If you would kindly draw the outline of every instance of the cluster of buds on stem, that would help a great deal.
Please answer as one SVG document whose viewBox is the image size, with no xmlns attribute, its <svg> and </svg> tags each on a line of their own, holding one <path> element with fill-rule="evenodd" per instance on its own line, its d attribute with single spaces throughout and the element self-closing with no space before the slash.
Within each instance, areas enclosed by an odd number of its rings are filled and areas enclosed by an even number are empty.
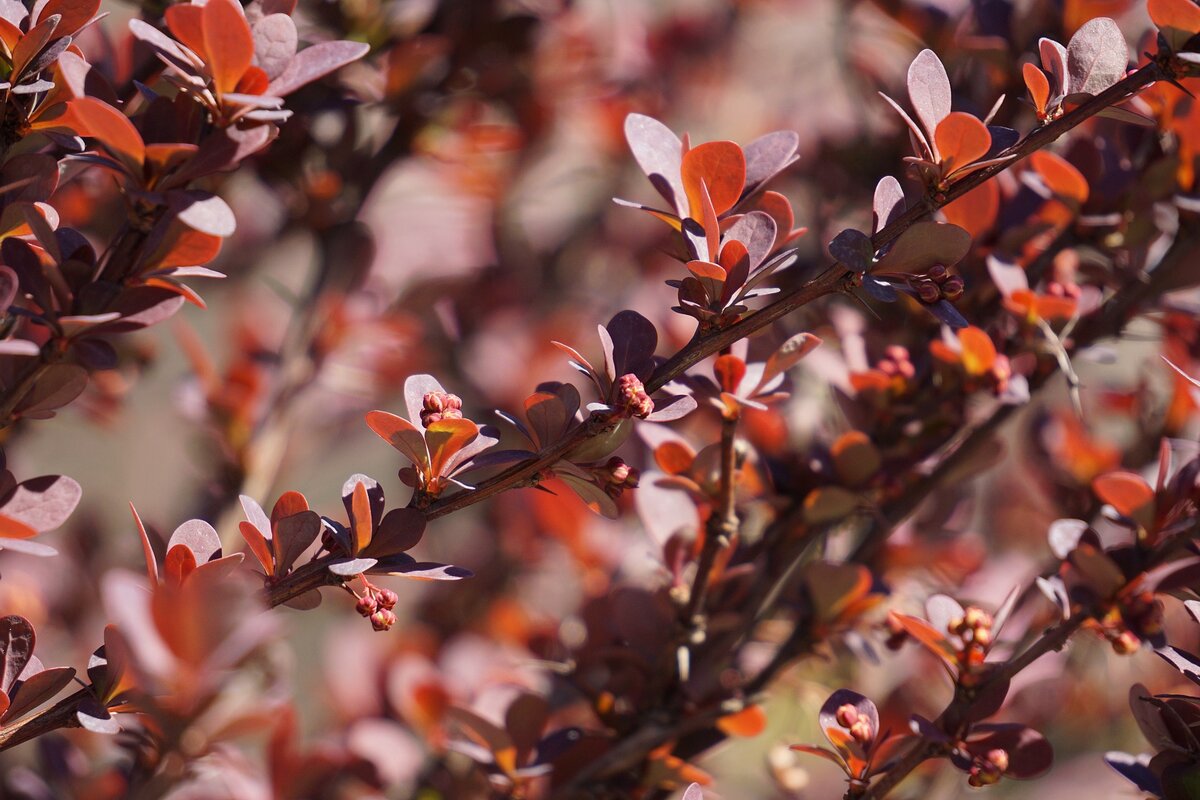
<svg viewBox="0 0 1200 800">
<path fill-rule="evenodd" d="M 927 304 L 934 304 L 943 299 L 952 302 L 961 296 L 965 289 L 965 283 L 961 277 L 949 273 L 944 265 L 933 265 L 925 275 L 913 275 L 908 278 L 909 286 L 914 290 L 921 301 Z"/>
<path fill-rule="evenodd" d="M 603 465 L 591 469 L 599 484 L 609 496 L 616 499 L 627 489 L 638 487 L 640 476 L 639 471 L 626 463 L 620 457 L 614 456 Z"/>
<path fill-rule="evenodd" d="M 644 419 L 654 411 L 654 402 L 645 390 L 644 383 L 635 375 L 630 373 L 621 376 L 616 382 L 614 388 L 615 400 L 614 404 L 622 415 Z"/>
<path fill-rule="evenodd" d="M 838 707 L 836 714 L 836 722 L 848 730 L 852 738 L 859 743 L 867 747 L 873 739 L 876 732 L 872 730 L 869 720 L 858 712 L 857 708 L 853 704 L 847 703 Z"/>
<path fill-rule="evenodd" d="M 982 664 L 993 641 L 992 635 L 993 617 L 975 606 L 968 606 L 961 617 L 957 617 L 949 621 L 947 628 L 948 632 L 959 637 L 963 645 L 958 657 L 963 681 L 969 683 L 968 676 L 972 675 L 975 668 Z"/>
<path fill-rule="evenodd" d="M 1152 593 L 1147 591 L 1140 593 L 1121 603 L 1114 603 L 1099 620 L 1101 633 L 1110 643 L 1116 653 L 1120 655 L 1130 655 L 1140 648 L 1143 640 L 1161 634 L 1163 627 L 1163 605 Z"/>
<path fill-rule="evenodd" d="M 456 395 L 439 391 L 425 393 L 422 399 L 422 409 L 420 413 L 421 423 L 426 426 L 444 419 L 462 419 L 462 400 Z"/>
<path fill-rule="evenodd" d="M 397 622 L 397 618 L 393 611 L 398 599 L 396 593 L 390 590 L 372 585 L 362 576 L 365 592 L 362 596 L 357 595 L 356 611 L 362 616 L 370 620 L 375 631 L 386 631 Z"/>
<path fill-rule="evenodd" d="M 983 787 L 997 783 L 1008 769 L 1009 763 L 1009 756 L 1006 750 L 1000 749 L 994 749 L 981 756 L 975 757 L 968 772 L 968 784 L 973 787 Z"/>
</svg>

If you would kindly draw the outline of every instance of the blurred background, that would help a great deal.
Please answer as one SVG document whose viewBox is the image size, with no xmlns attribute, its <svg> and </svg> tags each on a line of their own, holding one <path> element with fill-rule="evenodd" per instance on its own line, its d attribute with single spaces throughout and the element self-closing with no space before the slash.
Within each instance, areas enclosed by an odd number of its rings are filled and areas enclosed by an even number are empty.
<svg viewBox="0 0 1200 800">
<path fill-rule="evenodd" d="M 654 204 L 657 198 L 629 154 L 621 129 L 627 112 L 649 113 L 697 142 L 726 138 L 743 143 L 777 128 L 800 133 L 800 161 L 771 186 L 791 199 L 803 236 L 799 264 L 779 280 L 799 281 L 826 258 L 824 244 L 844 227 L 870 228 L 870 195 L 881 176 L 901 175 L 908 134 L 876 92 L 903 98 L 907 64 L 925 46 L 940 53 L 956 89 L 955 108 L 981 115 L 1005 92 L 996 121 L 1026 131 L 1034 124 L 1016 65 L 1030 59 L 1040 35 L 1064 41 L 1091 16 L 1114 15 L 1134 46 L 1150 27 L 1142 4 L 1120 0 L 863 1 L 817 0 L 590 0 L 564 1 L 301 0 L 295 15 L 304 41 L 349 37 L 372 43 L 372 55 L 288 99 L 296 115 L 273 145 L 230 178 L 213 182 L 237 213 L 238 230 L 213 266 L 230 277 L 204 287 L 207 310 L 189 306 L 170 322 L 125 341 L 121 368 L 99 375 L 84 398 L 51 422 L 28 422 L 8 433 L 9 467 L 20 476 L 65 472 L 84 486 L 83 504 L 66 527 L 42 538 L 63 554 L 50 560 L 0 554 L 0 607 L 34 621 L 43 662 L 81 667 L 103 636 L 98 577 L 111 568 L 140 569 L 142 553 L 127 503 L 164 536 L 192 516 L 212 520 L 229 548 L 241 550 L 239 493 L 269 506 L 285 490 L 301 490 L 318 512 L 341 517 L 341 484 L 354 472 L 378 478 L 394 506 L 409 496 L 396 474 L 403 460 L 364 425 L 363 414 L 377 408 L 403 414 L 403 379 L 427 371 L 462 398 L 469 418 L 494 422 L 493 409 L 516 410 L 539 382 L 577 378 L 552 339 L 598 354 L 595 326 L 632 307 L 656 323 L 664 356 L 688 341 L 694 321 L 671 312 L 680 265 L 665 252 L 669 230 L 652 217 L 611 203 L 614 196 Z M 415 555 L 468 566 L 475 578 L 447 584 L 381 580 L 400 595 L 396 628 L 376 634 L 333 589 L 317 611 L 284 611 L 276 655 L 292 686 L 302 735 L 341 746 L 374 763 L 387 780 L 386 797 L 411 797 L 431 768 L 469 777 L 469 761 L 443 752 L 430 694 L 486 712 L 503 708 L 515 687 L 561 692 L 541 663 L 546 639 L 579 640 L 581 606 L 621 584 L 652 586 L 662 581 L 661 557 L 628 493 L 617 521 L 590 514 L 573 496 L 520 490 L 432 523 Z M 1085 496 L 1092 476 L 1124 464 L 1137 469 L 1154 454 L 1159 433 L 1195 437 L 1197 418 L 1157 360 L 1163 326 L 1139 322 L 1113 355 L 1079 363 L 1087 413 L 1080 423 L 1058 387 L 1041 396 L 1005 429 L 1006 452 L 982 480 L 953 490 L 971 501 L 938 525 L 939 557 L 893 568 L 888 607 L 916 609 L 933 589 L 993 605 L 1046 564 L 1045 526 L 1066 512 L 1061 497 Z M 715 778 L 711 796 L 729 798 L 838 798 L 842 777 L 825 763 L 780 749 L 783 744 L 819 741 L 815 712 L 831 690 L 844 684 L 906 712 L 937 715 L 950 686 L 916 647 L 872 663 L 836 649 L 786 672 L 771 695 L 766 732 L 716 748 L 697 762 Z M 1051 774 L 1034 784 L 1005 783 L 993 791 L 1003 797 L 1134 796 L 1099 760 L 1104 750 L 1145 748 L 1128 713 L 1125 688 L 1138 679 L 1166 692 L 1179 679 L 1147 652 L 1120 659 L 1098 638 L 1044 659 L 1021 676 L 1007 714 L 1045 731 L 1059 755 Z M 918 313 L 888 312 L 879 324 L 851 298 L 835 298 L 785 319 L 769 337 L 810 329 L 827 345 L 794 373 L 793 397 L 758 420 L 759 441 L 800 452 L 846 428 L 832 391 L 891 343 L 922 350 L 935 327 Z M 111 179 L 87 169 L 61 187 L 55 200 L 66 223 L 99 233 L 112 228 Z M 136 8 L 105 0 L 111 16 L 79 42 L 94 61 L 108 63 L 119 85 L 145 57 L 123 31 Z M 924 797 L 967 797 L 962 773 L 943 767 Z M 75 733 L 68 737 L 99 764 L 118 755 L 108 739 Z M 0 756 L 0 774 L 9 777 L 36 756 L 36 744 Z M 620 453 L 645 468 L 647 448 L 634 437 Z M 463 776 L 458 796 L 487 796 L 482 781 Z M 692 420 L 681 427 L 702 442 L 713 428 Z M 919 539 L 920 518 L 897 533 L 899 543 Z"/>
</svg>

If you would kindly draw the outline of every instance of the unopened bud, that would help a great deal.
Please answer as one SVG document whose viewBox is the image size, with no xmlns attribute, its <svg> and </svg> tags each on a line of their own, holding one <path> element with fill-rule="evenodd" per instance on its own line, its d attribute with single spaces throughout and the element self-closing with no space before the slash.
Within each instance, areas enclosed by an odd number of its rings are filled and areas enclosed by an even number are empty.
<svg viewBox="0 0 1200 800">
<path fill-rule="evenodd" d="M 947 269 L 944 265 L 933 265 L 927 272 L 927 277 L 939 284 L 946 280 L 949 276 L 949 273 Z"/>
<path fill-rule="evenodd" d="M 618 379 L 615 386 L 616 406 L 630 416 L 644 419 L 654 411 L 654 402 L 645 391 L 643 383 L 635 374 L 625 374 Z"/>
<path fill-rule="evenodd" d="M 457 396 L 446 392 L 434 391 L 425 394 L 422 399 L 422 409 L 420 413 L 421 423 L 426 426 L 443 419 L 462 419 L 462 400 Z"/>
<path fill-rule="evenodd" d="M 961 277 L 957 276 L 949 276 L 940 287 L 942 296 L 949 301 L 953 301 L 961 297 L 965 289 L 965 283 Z"/>
<path fill-rule="evenodd" d="M 857 741 L 863 744 L 869 743 L 873 738 L 873 732 L 868 721 L 864 718 L 859 718 L 849 729 L 851 736 Z"/>
<path fill-rule="evenodd" d="M 396 623 L 397 619 L 396 615 L 392 611 L 385 609 L 381 609 L 370 615 L 370 620 L 373 628 L 377 631 L 384 631 L 389 629 Z"/>
<path fill-rule="evenodd" d="M 917 293 L 920 300 L 925 303 L 929 304 L 936 303 L 941 297 L 942 293 L 940 289 L 936 284 L 929 280 L 924 278 L 910 279 L 910 285 Z"/>
<path fill-rule="evenodd" d="M 857 708 L 852 704 L 847 703 L 842 705 L 837 708 L 835 718 L 839 725 L 849 729 L 859 721 L 859 714 Z"/>
<path fill-rule="evenodd" d="M 376 593 L 379 605 L 385 609 L 390 610 L 394 608 L 398 601 L 398 597 L 396 593 L 388 589 L 379 588 Z"/>
<path fill-rule="evenodd" d="M 369 594 L 359 598 L 356 604 L 356 610 L 358 614 L 365 617 L 369 617 L 378 610 L 378 604 L 375 598 Z"/>
</svg>

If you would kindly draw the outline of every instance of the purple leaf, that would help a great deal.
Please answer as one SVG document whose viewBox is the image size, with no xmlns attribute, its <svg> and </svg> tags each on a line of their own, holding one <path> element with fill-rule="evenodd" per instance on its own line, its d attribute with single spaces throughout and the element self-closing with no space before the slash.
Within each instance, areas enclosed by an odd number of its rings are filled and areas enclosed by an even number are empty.
<svg viewBox="0 0 1200 800">
<path fill-rule="evenodd" d="M 11 615 L 0 618 L 0 690 L 10 693 L 12 685 L 19 677 L 32 656 L 35 644 L 35 632 L 29 621 L 19 615 Z"/>
<path fill-rule="evenodd" d="M 650 415 L 646 417 L 646 421 L 653 422 L 665 422 L 677 420 L 687 415 L 697 407 L 697 401 L 690 395 L 678 395 L 663 401 L 656 401 L 655 409 Z"/>
<path fill-rule="evenodd" d="M 626 118 L 624 128 L 626 138 L 635 159 L 654 187 L 667 201 L 675 212 L 681 217 L 686 215 L 686 197 L 681 178 L 682 143 L 672 131 L 656 119 L 640 114 L 629 114 Z"/>
<path fill-rule="evenodd" d="M 651 321 L 634 311 L 626 310 L 617 313 L 605 327 L 612 344 L 612 362 L 614 378 L 631 373 L 645 380 L 653 368 L 653 357 L 658 341 L 657 331 Z"/>
<path fill-rule="evenodd" d="M 922 273 L 937 264 L 951 266 L 962 260 L 970 249 L 971 237 L 967 231 L 957 225 L 927 221 L 922 221 L 911 226 L 891 245 L 886 254 L 879 259 L 872 271 L 878 273 Z"/>
<path fill-rule="evenodd" d="M 296 54 L 297 48 L 297 32 L 295 24 L 287 14 L 268 14 L 252 26 L 256 64 L 265 71 L 268 77 L 272 80 L 280 76 Z"/>
<path fill-rule="evenodd" d="M 13 695 L 11 704 L 0 720 L 6 724 L 18 719 L 53 697 L 70 683 L 75 674 L 74 668 L 61 667 L 40 671 L 22 680 Z"/>
<path fill-rule="evenodd" d="M 777 228 L 775 221 L 766 213 L 759 211 L 752 211 L 742 216 L 726 231 L 724 239 L 741 241 L 746 247 L 749 255 L 749 269 L 752 270 L 761 265 L 769 254 L 774 244 Z"/>
<path fill-rule="evenodd" d="M 1099 17 L 1086 22 L 1072 37 L 1067 48 L 1068 94 L 1080 92 L 1094 95 L 1108 88 L 1124 77 L 1128 61 L 1128 48 L 1120 29 L 1113 20 L 1106 17 Z"/>
<path fill-rule="evenodd" d="M 1088 529 L 1088 524 L 1082 520 L 1074 519 L 1058 519 L 1051 523 L 1048 532 L 1048 543 L 1055 557 L 1061 560 L 1066 559 L 1075 548 Z"/>
<path fill-rule="evenodd" d="M 225 201 L 218 196 L 206 192 L 196 191 L 172 192 L 171 197 L 171 207 L 179 221 L 195 231 L 224 238 L 231 236 L 236 229 L 236 219 L 232 210 Z"/>
<path fill-rule="evenodd" d="M 421 540 L 425 527 L 425 517 L 419 510 L 412 508 L 397 508 L 388 512 L 382 519 L 365 553 L 371 556 L 380 559 L 410 550 Z"/>
<path fill-rule="evenodd" d="M 76 716 L 82 727 L 92 733 L 108 735 L 115 735 L 121 732 L 121 727 L 112 714 L 92 698 L 86 698 L 79 706 Z"/>
<path fill-rule="evenodd" d="M 1150 767 L 1151 758 L 1149 754 L 1143 754 L 1136 756 L 1118 751 L 1108 751 L 1104 756 L 1104 761 L 1112 768 L 1125 778 L 1134 784 L 1141 792 L 1160 797 L 1164 794 L 1160 780 Z"/>
<path fill-rule="evenodd" d="M 376 558 L 358 558 L 356 559 L 345 559 L 337 561 L 331 563 L 328 568 L 330 572 L 336 575 L 347 577 L 352 577 L 367 571 L 378 563 Z"/>
<path fill-rule="evenodd" d="M 213 526 L 202 520 L 194 519 L 185 522 L 176 528 L 169 540 L 166 548 L 168 552 L 177 545 L 184 545 L 193 553 L 197 565 L 206 563 L 214 558 L 219 558 L 221 550 L 221 541 Z"/>
<path fill-rule="evenodd" d="M 799 146 L 799 135 L 792 131 L 775 131 L 755 139 L 743 148 L 746 164 L 744 196 L 751 194 L 784 169 L 797 160 L 796 152 Z"/>
<path fill-rule="evenodd" d="M 941 61 L 932 50 L 925 49 L 914 59 L 908 71 L 907 81 L 909 96 L 915 112 L 923 127 L 931 145 L 935 130 L 940 122 L 951 113 L 951 89 L 947 73 Z"/>
<path fill-rule="evenodd" d="M 870 237 L 860 231 L 853 229 L 847 229 L 840 232 L 829 244 L 829 252 L 837 261 L 856 272 L 864 272 L 870 269 L 875 251 Z"/>
<path fill-rule="evenodd" d="M 288 516 L 278 520 L 276 524 L 275 536 L 272 544 L 276 557 L 275 574 L 282 575 L 287 572 L 298 557 L 313 543 L 320 532 L 322 525 L 320 517 L 316 512 L 309 510 Z"/>
<path fill-rule="evenodd" d="M 24 481 L 16 486 L 15 490 L 4 500 L 0 513 L 32 528 L 40 533 L 57 528 L 63 524 L 74 510 L 82 495 L 82 489 L 77 482 L 67 476 L 42 476 Z"/>
<path fill-rule="evenodd" d="M 904 192 L 897 179 L 892 176 L 884 176 L 877 185 L 874 193 L 873 206 L 874 230 L 877 233 L 906 211 Z"/>
<path fill-rule="evenodd" d="M 335 71 L 343 66 L 361 58 L 369 52 L 370 46 L 365 43 L 346 41 L 335 41 L 316 44 L 298 52 L 279 76 L 272 80 L 267 91 L 270 96 L 283 97 L 308 84 Z"/>
<path fill-rule="evenodd" d="M 385 564 L 379 566 L 386 568 L 382 571 L 368 570 L 372 574 L 384 574 L 420 580 L 452 581 L 472 577 L 473 573 L 469 570 L 458 566 L 425 562 L 415 562 L 406 566 L 391 567 Z"/>
<path fill-rule="evenodd" d="M 1052 39 L 1042 38 L 1039 42 L 1039 52 L 1043 68 L 1051 76 L 1052 90 L 1051 105 L 1056 105 L 1067 92 L 1067 65 L 1068 53 L 1065 47 Z"/>
</svg>

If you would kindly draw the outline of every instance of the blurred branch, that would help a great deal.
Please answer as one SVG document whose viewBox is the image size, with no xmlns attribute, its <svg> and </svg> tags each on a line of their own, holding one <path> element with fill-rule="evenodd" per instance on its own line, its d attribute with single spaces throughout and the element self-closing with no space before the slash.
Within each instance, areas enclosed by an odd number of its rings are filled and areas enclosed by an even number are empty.
<svg viewBox="0 0 1200 800">
<path fill-rule="evenodd" d="M 1049 652 L 1061 650 L 1068 640 L 1093 615 L 1090 609 L 1082 609 L 1070 618 L 1044 632 L 1042 636 L 1022 653 L 997 667 L 969 694 L 960 691 L 933 724 L 953 739 L 958 740 L 965 734 L 963 717 L 976 698 L 990 687 L 1007 682 L 1039 658 Z M 922 739 L 861 795 L 864 800 L 879 800 L 884 797 L 923 762 L 944 752 L 946 745 Z"/>
<path fill-rule="evenodd" d="M 724 418 L 722 422 L 720 446 L 720 480 L 718 506 L 711 511 L 706 526 L 704 544 L 698 561 L 697 570 L 684 615 L 685 622 L 690 628 L 690 644 L 701 644 L 705 637 L 705 604 L 710 576 L 718 554 L 723 548 L 728 547 L 738 528 L 738 519 L 735 507 L 735 479 L 737 468 L 735 441 L 738 418 Z"/>
</svg>

